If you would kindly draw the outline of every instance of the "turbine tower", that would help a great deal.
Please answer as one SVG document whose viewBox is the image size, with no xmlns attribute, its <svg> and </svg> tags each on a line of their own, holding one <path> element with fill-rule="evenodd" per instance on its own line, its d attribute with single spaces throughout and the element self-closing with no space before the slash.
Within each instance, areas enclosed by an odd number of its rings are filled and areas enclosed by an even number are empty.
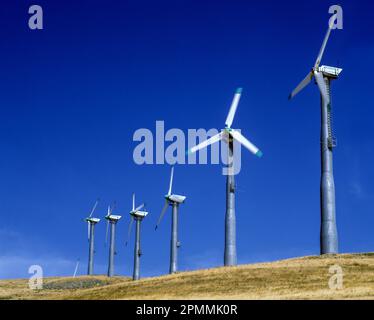
<svg viewBox="0 0 374 320">
<path fill-rule="evenodd" d="M 165 200 L 165 203 L 157 223 L 155 229 L 156 231 L 169 205 L 172 206 L 172 215 L 171 232 L 170 255 L 170 262 L 169 273 L 171 274 L 177 272 L 177 251 L 181 244 L 178 238 L 178 213 L 179 205 L 185 201 L 186 197 L 187 196 L 172 194 L 172 187 L 173 183 L 174 167 L 172 167 L 171 172 L 169 188 L 168 193 L 164 196 Z"/>
<path fill-rule="evenodd" d="M 126 246 L 130 237 L 132 226 L 134 219 L 136 222 L 136 231 L 135 240 L 134 259 L 133 280 L 139 280 L 140 278 L 140 258 L 142 254 L 141 252 L 140 245 L 140 229 L 142 220 L 148 215 L 148 211 L 144 211 L 140 210 L 146 205 L 144 203 L 135 208 L 135 193 L 133 193 L 132 206 L 132 210 L 130 211 L 130 215 L 131 217 L 128 232 L 128 239 L 126 243 Z"/>
<path fill-rule="evenodd" d="M 333 149 L 336 145 L 336 140 L 333 135 L 332 124 L 331 90 L 330 87 L 332 80 L 337 79 L 342 70 L 341 68 L 320 65 L 321 60 L 335 20 L 333 15 L 330 19 L 329 26 L 313 68 L 310 72 L 294 90 L 289 97 L 290 100 L 307 85 L 311 82 L 312 78 L 314 77 L 319 89 L 321 97 L 321 130 L 320 134 L 321 142 L 321 171 L 320 194 L 321 221 L 320 238 L 320 254 L 333 254 L 338 253 L 338 239 L 336 221 L 335 196 L 335 191 L 333 173 Z"/>
<path fill-rule="evenodd" d="M 88 229 L 89 252 L 88 263 L 88 270 L 87 275 L 93 275 L 94 257 L 94 252 L 95 254 L 94 247 L 94 230 L 95 226 L 100 220 L 101 219 L 92 217 L 93 214 L 98 204 L 99 200 L 97 200 L 94 205 L 89 216 L 85 219 L 87 223 Z"/>
<path fill-rule="evenodd" d="M 107 275 L 110 277 L 114 275 L 114 255 L 116 254 L 115 247 L 115 230 L 117 222 L 121 219 L 121 216 L 112 214 L 114 207 L 115 206 L 108 206 L 108 211 L 106 216 L 105 217 L 107 220 L 106 238 L 106 242 L 107 242 L 108 230 L 110 224 L 110 236 L 109 257 L 108 271 Z"/>
<path fill-rule="evenodd" d="M 235 202 L 235 197 L 234 160 L 234 139 L 258 157 L 262 157 L 262 152 L 238 131 L 231 128 L 241 95 L 242 91 L 242 88 L 238 88 L 235 93 L 225 124 L 225 128 L 220 133 L 193 147 L 187 152 L 193 153 L 221 140 L 225 141 L 228 145 L 228 172 L 226 180 L 226 205 L 225 228 L 224 266 L 232 266 L 237 264 L 236 239 L 236 225 Z"/>
</svg>

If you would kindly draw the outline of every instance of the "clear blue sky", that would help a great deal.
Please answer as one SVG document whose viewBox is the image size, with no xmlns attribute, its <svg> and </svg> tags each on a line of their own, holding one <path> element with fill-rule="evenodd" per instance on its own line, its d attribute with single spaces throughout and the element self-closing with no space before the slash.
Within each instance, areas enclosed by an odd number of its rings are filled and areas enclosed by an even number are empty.
<svg viewBox="0 0 374 320">
<path fill-rule="evenodd" d="M 0 278 L 26 277 L 29 264 L 42 264 L 46 275 L 68 275 L 73 273 L 76 259 L 81 259 L 80 273 L 86 273 L 87 249 L 86 225 L 83 221 L 97 197 L 102 199 L 96 214 L 103 218 L 108 204 L 115 199 L 123 217 L 118 226 L 116 274 L 131 275 L 133 260 L 133 238 L 128 247 L 124 246 L 128 225 L 132 191 L 136 192 L 140 200 L 147 202 L 150 215 L 143 221 L 141 270 L 143 276 L 167 273 L 169 257 L 170 211 L 157 231 L 153 231 L 167 188 L 170 168 L 166 165 L 139 166 L 134 164 L 131 153 L 136 145 L 132 140 L 133 132 L 139 128 L 155 129 L 155 120 L 164 120 L 166 128 L 222 128 L 235 88 L 243 86 L 243 93 L 234 124 L 265 153 L 261 160 L 242 149 L 242 169 L 237 178 L 237 238 L 239 263 L 249 263 L 319 253 L 319 195 L 320 163 L 319 138 L 320 114 L 318 89 L 313 83 L 289 103 L 287 96 L 312 67 L 326 31 L 330 1 L 201 1 L 26 1 L 7 1 L 1 3 L 0 34 L 1 38 L 0 117 Z M 373 251 L 374 151 L 373 75 L 374 71 L 373 5 L 371 1 L 340 1 L 344 11 L 344 29 L 333 31 L 322 63 L 344 68 L 339 80 L 333 83 L 334 129 L 339 142 L 334 155 L 338 233 L 341 252 Z M 175 171 L 175 192 L 187 195 L 187 201 L 180 209 L 180 270 L 223 265 L 225 182 L 219 165 L 179 165 Z M 96 273 L 106 273 L 107 250 L 104 246 L 105 223 L 99 223 L 96 235 Z M 39 3 L 44 8 L 44 31 L 28 30 L 28 6 Z"/>
</svg>

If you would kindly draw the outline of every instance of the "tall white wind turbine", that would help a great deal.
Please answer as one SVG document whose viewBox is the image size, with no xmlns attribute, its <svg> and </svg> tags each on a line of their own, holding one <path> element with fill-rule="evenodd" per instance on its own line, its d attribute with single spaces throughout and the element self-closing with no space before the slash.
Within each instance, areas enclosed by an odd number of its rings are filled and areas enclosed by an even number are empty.
<svg viewBox="0 0 374 320">
<path fill-rule="evenodd" d="M 289 97 L 290 100 L 305 87 L 306 87 L 314 77 L 317 84 L 321 95 L 321 130 L 320 134 L 321 140 L 321 178 L 320 189 L 321 217 L 320 240 L 320 250 L 321 254 L 329 254 L 338 253 L 338 239 L 336 223 L 335 194 L 335 190 L 333 174 L 333 149 L 336 145 L 336 140 L 333 135 L 332 126 L 331 88 L 331 80 L 337 79 L 342 70 L 341 68 L 320 65 L 336 16 L 336 14 L 330 18 L 328 29 L 324 39 L 315 63 L 313 67 L 309 73 L 292 92 Z"/>
<path fill-rule="evenodd" d="M 142 210 L 145 206 L 144 203 L 136 207 L 135 206 L 135 193 L 133 193 L 132 202 L 132 209 L 130 212 L 130 222 L 128 230 L 128 235 L 126 245 L 130 237 L 133 222 L 136 221 L 135 245 L 134 252 L 134 263 L 133 276 L 133 280 L 140 280 L 140 258 L 142 254 L 141 249 L 140 237 L 141 227 L 141 223 L 144 218 L 148 215 L 148 211 Z"/>
<path fill-rule="evenodd" d="M 108 270 L 107 275 L 110 277 L 114 275 L 114 257 L 116 254 L 115 243 L 115 239 L 116 225 L 121 218 L 121 216 L 119 215 L 113 215 L 113 212 L 115 205 L 111 206 L 108 206 L 108 211 L 106 216 L 104 217 L 107 221 L 106 238 L 105 240 L 107 243 L 108 231 L 110 225 L 110 240 L 109 251 Z"/>
<path fill-rule="evenodd" d="M 94 274 L 93 273 L 94 263 L 94 252 L 95 254 L 94 247 L 94 230 L 95 226 L 100 220 L 99 218 L 95 218 L 94 219 L 93 214 L 96 209 L 99 202 L 99 198 L 95 203 L 91 211 L 89 216 L 85 219 L 87 223 L 88 231 L 89 250 L 88 265 L 88 270 L 87 274 L 90 275 Z"/>
<path fill-rule="evenodd" d="M 165 203 L 155 228 L 156 231 L 163 217 L 166 212 L 169 205 L 172 206 L 172 219 L 171 232 L 170 255 L 170 262 L 169 273 L 171 274 L 177 272 L 177 251 L 180 246 L 180 242 L 178 239 L 178 221 L 179 205 L 185 202 L 186 196 L 174 194 L 172 192 L 173 181 L 174 171 L 174 167 L 171 168 L 171 173 L 168 193 L 164 196 L 165 200 Z"/>
<path fill-rule="evenodd" d="M 230 109 L 225 122 L 225 128 L 220 133 L 193 147 L 189 151 L 189 153 L 193 153 L 210 145 L 222 140 L 226 142 L 228 146 L 228 171 L 226 183 L 226 204 L 225 229 L 224 266 L 231 266 L 237 264 L 236 241 L 236 227 L 235 204 L 235 190 L 234 167 L 234 139 L 238 142 L 252 153 L 258 157 L 262 157 L 262 152 L 251 142 L 238 131 L 231 127 L 233 122 L 234 118 L 240 99 L 242 91 L 242 88 L 238 88 L 235 93 Z"/>
</svg>

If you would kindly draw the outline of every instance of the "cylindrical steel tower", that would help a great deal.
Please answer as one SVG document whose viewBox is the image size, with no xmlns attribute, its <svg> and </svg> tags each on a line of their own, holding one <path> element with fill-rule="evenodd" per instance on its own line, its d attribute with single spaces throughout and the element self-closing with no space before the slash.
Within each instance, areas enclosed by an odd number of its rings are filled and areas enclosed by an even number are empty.
<svg viewBox="0 0 374 320">
<path fill-rule="evenodd" d="M 95 223 L 91 221 L 89 221 L 90 232 L 89 237 L 89 250 L 88 269 L 88 275 L 92 275 L 93 274 L 94 258 L 94 231 Z"/>
<path fill-rule="evenodd" d="M 225 227 L 225 237 L 224 260 L 224 266 L 231 266 L 237 264 L 236 241 L 236 227 L 235 204 L 235 184 L 234 171 L 233 148 L 233 140 L 230 135 L 228 143 L 228 173 L 226 179 L 226 204 Z"/>
<path fill-rule="evenodd" d="M 108 275 L 110 277 L 114 275 L 114 264 L 115 246 L 115 233 L 116 221 L 110 220 L 109 219 L 110 227 L 110 241 L 109 256 Z"/>
<path fill-rule="evenodd" d="M 335 190 L 333 172 L 333 148 L 335 144 L 333 135 L 332 135 L 331 112 L 331 103 L 330 78 L 326 76 L 324 78 L 329 97 L 329 101 L 326 101 L 321 95 L 321 179 L 320 190 L 321 212 L 320 248 L 321 254 L 334 254 L 338 253 L 338 239 L 336 221 L 335 196 Z"/>
<path fill-rule="evenodd" d="M 170 259 L 170 263 L 169 274 L 177 272 L 177 260 L 178 240 L 178 203 L 176 202 L 172 202 L 172 216 L 171 237 L 171 246 Z"/>
<path fill-rule="evenodd" d="M 140 243 L 140 234 L 141 218 L 137 217 L 133 218 L 136 220 L 136 237 L 135 241 L 134 258 L 134 265 L 133 276 L 133 280 L 139 280 L 140 278 L 140 258 L 141 254 Z"/>
</svg>

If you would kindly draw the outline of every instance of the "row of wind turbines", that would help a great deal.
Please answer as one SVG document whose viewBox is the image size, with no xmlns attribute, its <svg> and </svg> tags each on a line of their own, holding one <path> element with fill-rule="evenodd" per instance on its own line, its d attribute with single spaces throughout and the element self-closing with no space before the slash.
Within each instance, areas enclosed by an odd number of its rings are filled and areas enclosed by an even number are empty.
<svg viewBox="0 0 374 320">
<path fill-rule="evenodd" d="M 331 81 L 337 79 L 343 69 L 335 67 L 320 65 L 335 19 L 334 15 L 330 20 L 327 32 L 314 65 L 308 74 L 292 92 L 288 98 L 291 99 L 312 81 L 314 77 L 319 89 L 321 98 L 321 174 L 320 195 L 321 213 L 320 254 L 333 254 L 338 253 L 338 240 L 336 222 L 335 197 L 335 191 L 333 173 L 333 148 L 337 145 L 332 130 L 331 95 Z M 262 152 L 238 131 L 232 128 L 234 118 L 243 89 L 237 88 L 225 122 L 225 128 L 218 134 L 195 146 L 188 151 L 192 153 L 200 150 L 222 140 L 228 145 L 228 173 L 226 183 L 225 245 L 224 250 L 224 266 L 237 265 L 236 240 L 235 188 L 234 171 L 234 150 L 233 145 L 235 140 L 258 157 L 262 157 Z M 170 205 L 172 209 L 172 219 L 169 273 L 177 272 L 177 251 L 180 245 L 178 238 L 178 206 L 186 200 L 185 196 L 173 194 L 172 190 L 174 170 L 172 167 L 168 193 L 165 196 L 165 203 L 156 226 L 157 228 Z M 140 228 L 141 222 L 147 215 L 148 211 L 142 211 L 144 204 L 135 208 L 135 195 L 133 195 L 132 209 L 130 213 L 131 219 L 128 235 L 130 234 L 133 221 L 136 221 L 136 237 L 134 253 L 134 264 L 133 279 L 137 280 L 140 276 Z M 122 216 L 112 215 L 113 207 L 109 206 L 106 217 L 108 230 L 110 224 L 110 239 L 108 276 L 113 276 L 114 272 L 115 237 L 115 226 Z M 97 206 L 97 202 L 87 219 L 89 236 L 89 251 L 88 274 L 93 274 L 94 238 L 94 227 L 101 220 L 92 216 Z"/>
<path fill-rule="evenodd" d="M 157 222 L 155 229 L 157 229 L 169 206 L 172 206 L 172 224 L 171 237 L 170 260 L 170 264 L 169 273 L 173 273 L 177 272 L 177 250 L 180 246 L 180 242 L 178 240 L 178 213 L 179 205 L 185 201 L 186 196 L 173 194 L 172 191 L 174 172 L 174 167 L 172 167 L 168 192 L 164 197 L 165 199 L 165 203 L 160 216 Z M 130 220 L 127 237 L 126 246 L 131 234 L 132 227 L 134 220 L 136 223 L 134 256 L 133 281 L 140 279 L 140 266 L 141 248 L 140 244 L 141 222 L 149 213 L 145 209 L 145 204 L 143 203 L 136 207 L 136 202 L 135 193 L 132 194 L 132 208 L 130 212 Z M 113 214 L 113 211 L 116 205 L 108 206 L 107 216 L 106 214 L 105 219 L 107 220 L 106 239 L 107 243 L 108 231 L 110 234 L 108 270 L 106 274 L 110 277 L 114 275 L 114 258 L 116 253 L 115 248 L 115 243 L 116 225 L 122 216 Z M 85 220 L 87 222 L 88 230 L 89 251 L 88 262 L 88 269 L 87 274 L 92 276 L 94 267 L 94 235 L 95 225 L 100 222 L 100 218 L 92 217 L 100 200 L 97 200 L 89 215 Z"/>
</svg>

